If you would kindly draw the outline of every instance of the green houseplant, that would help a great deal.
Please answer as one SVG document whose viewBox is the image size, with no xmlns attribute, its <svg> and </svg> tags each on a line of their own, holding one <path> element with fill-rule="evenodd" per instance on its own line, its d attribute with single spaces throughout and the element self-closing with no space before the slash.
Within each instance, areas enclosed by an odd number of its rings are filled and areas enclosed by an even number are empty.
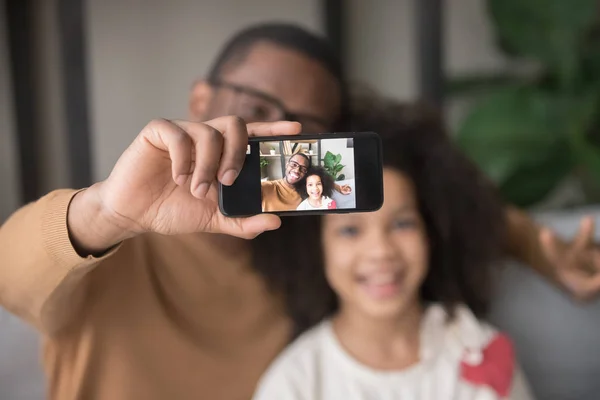
<svg viewBox="0 0 600 400">
<path fill-rule="evenodd" d="M 263 178 L 267 177 L 267 168 L 269 164 L 269 160 L 265 157 L 260 157 L 260 162 L 261 178 Z"/>
<path fill-rule="evenodd" d="M 493 76 L 470 76 L 451 79 L 447 88 L 451 96 L 468 94 L 475 101 L 458 128 L 457 139 L 459 146 L 497 183 L 502 194 L 506 200 L 523 207 L 533 206 L 545 199 L 567 178 L 579 183 L 585 195 L 584 203 L 600 201 L 600 25 L 598 21 L 598 2 L 594 0 L 580 0 L 575 3 L 570 0 L 488 0 L 488 11 L 493 24 L 499 48 L 512 60 L 530 62 L 535 67 L 528 71 L 511 72 Z"/>
<path fill-rule="evenodd" d="M 327 151 L 324 158 L 321 160 L 326 171 L 332 176 L 335 181 L 340 181 L 345 179 L 345 175 L 340 173 L 345 166 L 341 164 L 342 157 L 340 153 L 335 155 L 329 151 Z"/>
</svg>

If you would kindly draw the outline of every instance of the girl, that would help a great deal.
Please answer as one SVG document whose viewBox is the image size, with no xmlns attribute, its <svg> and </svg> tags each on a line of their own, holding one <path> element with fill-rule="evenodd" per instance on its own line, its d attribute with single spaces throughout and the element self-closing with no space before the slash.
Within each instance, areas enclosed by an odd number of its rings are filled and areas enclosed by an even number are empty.
<svg viewBox="0 0 600 400">
<path fill-rule="evenodd" d="M 297 210 L 308 210 L 331 209 L 336 209 L 336 203 L 331 197 L 334 190 L 334 183 L 333 179 L 324 168 L 316 166 L 310 168 L 306 175 L 305 182 L 303 182 L 296 188 L 304 200 L 298 205 Z"/>
<path fill-rule="evenodd" d="M 517 364 L 511 340 L 483 321 L 490 292 L 490 267 L 500 257 L 505 232 L 501 206 L 487 184 L 468 161 L 455 149 L 436 121 L 420 120 L 413 108 L 395 106 L 382 113 L 370 113 L 353 130 L 373 130 L 381 133 L 384 152 L 384 205 L 379 211 L 367 214 L 329 215 L 313 221 L 320 226 L 321 238 L 311 242 L 316 235 L 305 230 L 303 248 L 310 248 L 314 261 L 301 270 L 291 262 L 297 281 L 287 283 L 286 299 L 293 318 L 299 327 L 307 327 L 322 317 L 327 317 L 302 335 L 275 360 L 260 381 L 254 400 L 405 399 L 530 399 L 531 395 Z"/>
</svg>

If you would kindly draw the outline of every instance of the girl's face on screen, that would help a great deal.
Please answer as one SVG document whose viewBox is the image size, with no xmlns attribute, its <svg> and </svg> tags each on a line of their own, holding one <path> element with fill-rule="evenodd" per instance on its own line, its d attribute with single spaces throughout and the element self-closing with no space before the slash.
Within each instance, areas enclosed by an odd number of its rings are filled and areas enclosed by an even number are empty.
<svg viewBox="0 0 600 400">
<path fill-rule="evenodd" d="M 314 200 L 320 200 L 322 195 L 323 190 L 323 186 L 321 180 L 321 178 L 317 175 L 312 175 L 307 178 L 306 185 L 306 189 L 309 196 L 311 198 Z"/>
</svg>

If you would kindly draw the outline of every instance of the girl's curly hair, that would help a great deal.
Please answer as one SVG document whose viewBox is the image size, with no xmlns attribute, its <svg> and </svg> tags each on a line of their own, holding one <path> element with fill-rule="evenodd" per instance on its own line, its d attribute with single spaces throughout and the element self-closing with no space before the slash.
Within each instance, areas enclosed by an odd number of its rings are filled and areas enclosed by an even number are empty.
<svg viewBox="0 0 600 400">
<path fill-rule="evenodd" d="M 307 190 L 307 186 L 308 178 L 315 175 L 319 177 L 321 181 L 323 189 L 322 191 L 322 195 L 331 198 L 335 187 L 335 183 L 332 176 L 321 166 L 311 166 L 308 170 L 303 179 L 296 183 L 294 187 L 300 195 L 303 200 L 309 197 Z"/>
</svg>

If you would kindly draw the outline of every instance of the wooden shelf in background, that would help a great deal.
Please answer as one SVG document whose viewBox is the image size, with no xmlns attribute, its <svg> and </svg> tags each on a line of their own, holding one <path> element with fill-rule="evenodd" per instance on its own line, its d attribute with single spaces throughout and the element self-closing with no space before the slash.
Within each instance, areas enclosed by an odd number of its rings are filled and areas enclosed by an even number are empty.
<svg viewBox="0 0 600 400">
<path fill-rule="evenodd" d="M 259 156 L 261 157 L 272 158 L 281 157 L 281 154 L 274 154 L 276 155 L 268 154 L 263 154 Z M 319 157 L 317 156 L 319 155 L 315 154 L 310 155 L 312 154 L 303 153 L 306 155 L 312 157 Z M 285 155 L 285 157 L 290 157 L 293 155 Z"/>
</svg>

